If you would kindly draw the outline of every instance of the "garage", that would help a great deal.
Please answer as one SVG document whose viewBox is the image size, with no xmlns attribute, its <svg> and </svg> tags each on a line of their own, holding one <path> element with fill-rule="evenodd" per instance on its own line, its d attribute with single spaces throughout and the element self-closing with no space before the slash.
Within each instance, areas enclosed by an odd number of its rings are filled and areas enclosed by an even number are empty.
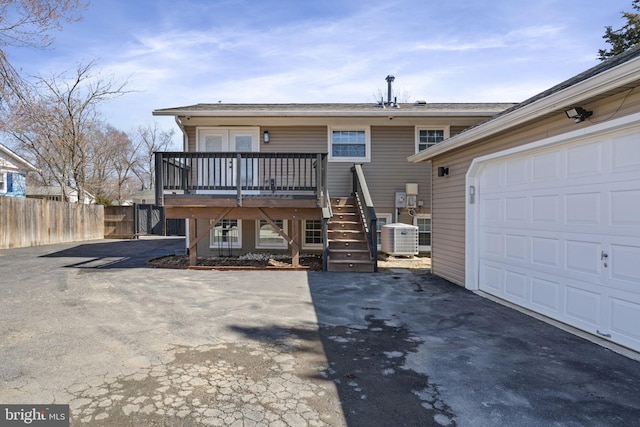
<svg viewBox="0 0 640 427">
<path fill-rule="evenodd" d="M 466 177 L 466 288 L 479 290 L 631 349 L 640 352 L 640 114 L 628 116 L 474 159 Z"/>
</svg>

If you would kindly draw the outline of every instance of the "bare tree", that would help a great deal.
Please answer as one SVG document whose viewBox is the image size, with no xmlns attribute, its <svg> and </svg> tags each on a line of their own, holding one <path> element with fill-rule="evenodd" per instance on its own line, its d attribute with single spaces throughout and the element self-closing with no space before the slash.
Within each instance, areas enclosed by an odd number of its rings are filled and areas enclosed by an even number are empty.
<svg viewBox="0 0 640 427">
<path fill-rule="evenodd" d="M 124 83 L 116 83 L 111 80 L 106 80 L 92 73 L 93 63 L 78 66 L 73 76 L 58 75 L 49 78 L 37 77 L 34 85 L 24 87 L 23 91 L 27 96 L 14 100 L 9 111 L 4 128 L 18 143 L 19 148 L 28 155 L 42 170 L 42 179 L 47 180 L 55 180 L 63 189 L 63 196 L 68 200 L 68 188 L 75 189 L 81 197 L 89 184 L 92 149 L 96 134 L 102 125 L 97 107 L 103 102 L 126 93 Z"/>
<path fill-rule="evenodd" d="M 174 130 L 164 131 L 159 128 L 157 122 L 139 127 L 132 139 L 137 140 L 139 161 L 135 170 L 135 173 L 140 182 L 142 190 L 154 188 L 155 172 L 154 152 L 158 151 L 166 151 L 171 145 L 174 134 Z"/>
<path fill-rule="evenodd" d="M 53 40 L 50 31 L 61 29 L 63 20 L 69 22 L 80 20 L 79 12 L 88 5 L 79 0 L 0 0 L 0 93 L 2 101 L 2 106 L 6 107 L 6 101 L 15 97 L 21 98 L 25 96 L 22 92 L 22 78 L 9 61 L 7 49 L 13 47 L 32 47 L 41 48 L 49 46 Z"/>
</svg>

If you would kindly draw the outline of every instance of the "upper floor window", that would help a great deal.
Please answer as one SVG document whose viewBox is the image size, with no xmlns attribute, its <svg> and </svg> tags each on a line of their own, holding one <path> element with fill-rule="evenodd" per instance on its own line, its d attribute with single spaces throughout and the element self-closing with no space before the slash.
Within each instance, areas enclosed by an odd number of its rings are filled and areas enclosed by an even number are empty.
<svg viewBox="0 0 640 427">
<path fill-rule="evenodd" d="M 7 191 L 7 177 L 8 177 L 7 173 L 3 172 L 0 172 L 0 193 L 6 193 Z"/>
<path fill-rule="evenodd" d="M 335 161 L 354 162 L 366 162 L 370 161 L 370 131 L 369 127 L 329 127 L 329 133 L 328 137 L 329 145 L 329 160 Z"/>
<path fill-rule="evenodd" d="M 417 127 L 416 130 L 416 152 L 422 151 L 440 142 L 449 137 L 449 127 Z"/>
</svg>

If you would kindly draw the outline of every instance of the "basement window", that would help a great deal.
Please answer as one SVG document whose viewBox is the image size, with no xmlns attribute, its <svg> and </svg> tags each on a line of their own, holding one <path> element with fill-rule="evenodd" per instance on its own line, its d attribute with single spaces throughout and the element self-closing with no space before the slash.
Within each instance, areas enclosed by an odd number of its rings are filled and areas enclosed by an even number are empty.
<svg viewBox="0 0 640 427">
<path fill-rule="evenodd" d="M 256 221 L 257 226 L 256 239 L 256 248 L 285 249 L 288 247 L 288 242 L 265 220 Z M 287 232 L 287 220 L 274 220 L 274 224 L 286 232 Z"/>
</svg>

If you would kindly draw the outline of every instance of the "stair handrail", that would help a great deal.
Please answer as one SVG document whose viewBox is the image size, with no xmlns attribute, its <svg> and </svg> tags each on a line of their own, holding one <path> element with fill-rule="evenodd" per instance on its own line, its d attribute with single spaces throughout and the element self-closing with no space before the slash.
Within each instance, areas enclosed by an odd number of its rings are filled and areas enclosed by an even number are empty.
<svg viewBox="0 0 640 427">
<path fill-rule="evenodd" d="M 322 227 L 323 239 L 322 237 L 323 245 L 323 254 L 322 258 L 323 262 L 323 271 L 328 271 L 329 246 L 328 229 L 328 225 L 330 220 L 333 216 L 329 193 L 328 189 L 325 187 L 326 206 L 322 207 Z"/>
<path fill-rule="evenodd" d="M 354 164 L 351 170 L 353 179 L 353 192 L 357 202 L 359 211 L 365 226 L 365 231 L 369 247 L 372 260 L 374 264 L 374 272 L 378 272 L 378 264 L 377 260 L 378 256 L 377 243 L 377 217 L 371 196 L 370 195 L 364 174 L 361 164 Z"/>
</svg>

